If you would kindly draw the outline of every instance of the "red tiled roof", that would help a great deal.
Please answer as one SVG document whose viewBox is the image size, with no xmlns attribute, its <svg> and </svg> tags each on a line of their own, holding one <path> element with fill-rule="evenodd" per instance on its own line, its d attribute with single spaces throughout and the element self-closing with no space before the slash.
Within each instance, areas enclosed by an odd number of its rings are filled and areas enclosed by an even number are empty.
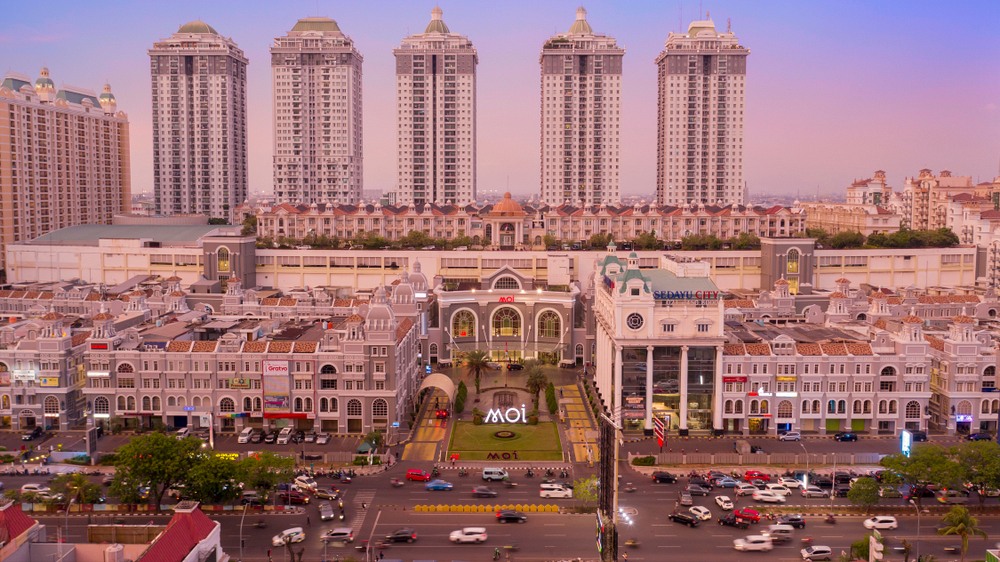
<svg viewBox="0 0 1000 562">
<path fill-rule="evenodd" d="M 923 324 L 923 319 L 917 316 L 913 315 L 909 315 L 901 319 L 903 323 L 912 324 Z"/>
<path fill-rule="evenodd" d="M 179 341 L 175 340 L 168 343 L 166 350 L 168 352 L 189 352 L 191 348 L 193 342 L 189 341 Z"/>
<path fill-rule="evenodd" d="M 733 344 L 724 344 L 723 349 L 723 354 L 726 355 L 736 356 L 737 355 L 745 355 L 745 349 L 743 343 L 737 343 Z"/>
<path fill-rule="evenodd" d="M 837 356 L 843 356 L 848 354 L 847 346 L 843 343 L 827 343 L 823 344 L 819 344 L 824 354 L 828 355 Z"/>
<path fill-rule="evenodd" d="M 349 317 L 348 317 L 346 321 L 349 322 L 364 322 L 365 318 L 358 314 L 354 314 Z"/>
<path fill-rule="evenodd" d="M 887 329 L 887 323 L 885 319 L 883 318 L 879 318 L 879 319 L 875 321 L 874 325 L 875 327 L 883 330 Z"/>
<path fill-rule="evenodd" d="M 266 350 L 267 342 L 257 341 L 251 341 L 244 344 L 242 352 L 247 353 L 264 353 Z"/>
<path fill-rule="evenodd" d="M 292 348 L 292 342 L 288 341 L 269 341 L 268 352 L 271 353 L 287 353 L 291 352 Z"/>
<path fill-rule="evenodd" d="M 33 527 L 37 522 L 22 511 L 19 503 L 11 501 L 7 505 L 0 507 L 0 528 L 5 536 L 0 541 L 9 544 L 15 543 L 15 539 Z"/>
<path fill-rule="evenodd" d="M 755 308 L 755 304 L 753 300 L 747 299 L 728 299 L 723 301 L 725 308 Z"/>
<path fill-rule="evenodd" d="M 280 299 L 278 298 L 265 298 L 261 300 L 261 305 L 264 306 L 278 306 Z"/>
<path fill-rule="evenodd" d="M 413 326 L 413 322 L 411 318 L 406 318 L 398 324 L 396 331 L 396 340 L 397 344 L 400 343 Z"/>
<path fill-rule="evenodd" d="M 81 333 L 74 334 L 71 340 L 71 344 L 73 347 L 84 344 L 91 334 L 91 332 L 79 332 Z"/>
<path fill-rule="evenodd" d="M 280 298 L 279 301 L 278 305 L 281 306 L 295 306 L 297 302 L 297 300 L 293 298 Z"/>
<path fill-rule="evenodd" d="M 961 315 L 953 318 L 953 323 L 974 323 L 975 321 L 973 318 L 965 315 Z"/>
<path fill-rule="evenodd" d="M 796 343 L 796 349 L 799 354 L 805 356 L 819 356 L 823 354 L 823 351 L 820 344 L 812 343 Z"/>
<path fill-rule="evenodd" d="M 850 282 L 850 280 L 846 278 L 843 277 L 838 279 L 835 282 L 839 284 L 845 283 L 849 284 Z"/>
<path fill-rule="evenodd" d="M 944 351 L 944 342 L 942 339 L 929 335 L 925 335 L 924 338 L 929 343 L 932 348 L 938 351 Z"/>
<path fill-rule="evenodd" d="M 176 512 L 169 522 L 165 531 L 136 560 L 143 562 L 181 562 L 190 555 L 191 551 L 214 531 L 216 524 L 197 508 L 190 512 Z"/>
<path fill-rule="evenodd" d="M 852 355 L 873 355 L 873 352 L 870 343 L 859 343 L 861 342 L 850 343 L 850 342 L 846 344 L 848 352 Z"/>
<path fill-rule="evenodd" d="M 97 301 L 101 300 L 101 297 L 99 293 L 97 293 L 91 292 L 93 293 L 89 293 L 85 298 L 85 301 L 94 302 L 92 301 Z"/>
<path fill-rule="evenodd" d="M 846 298 L 846 295 L 843 293 L 838 291 L 831 294 L 830 297 L 831 299 L 838 298 Z"/>
<path fill-rule="evenodd" d="M 313 353 L 316 351 L 318 342 L 312 341 L 304 341 L 300 342 L 294 342 L 294 353 Z"/>
<path fill-rule="evenodd" d="M 746 346 L 746 351 L 748 355 L 759 356 L 767 356 L 771 355 L 771 349 L 769 344 L 765 343 L 747 343 Z"/>
<path fill-rule="evenodd" d="M 903 299 L 900 297 L 888 297 L 887 300 L 887 304 L 894 305 L 898 305 L 903 303 Z"/>
<path fill-rule="evenodd" d="M 192 351 L 195 352 L 214 352 L 217 346 L 217 341 L 195 341 Z"/>
</svg>

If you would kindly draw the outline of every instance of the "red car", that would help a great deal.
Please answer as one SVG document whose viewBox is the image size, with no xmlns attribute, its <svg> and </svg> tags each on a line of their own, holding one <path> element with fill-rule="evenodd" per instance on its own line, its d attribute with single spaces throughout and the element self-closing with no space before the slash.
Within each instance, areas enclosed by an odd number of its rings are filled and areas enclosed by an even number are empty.
<svg viewBox="0 0 1000 562">
<path fill-rule="evenodd" d="M 310 497 L 301 492 L 292 490 L 294 491 L 283 491 L 278 494 L 278 503 L 282 503 L 296 505 L 304 505 L 310 503 Z"/>
<path fill-rule="evenodd" d="M 753 523 L 759 523 L 760 519 L 760 513 L 754 509 L 748 508 L 741 508 L 733 511 L 732 514 L 737 518 L 752 522 Z"/>
<path fill-rule="evenodd" d="M 450 416 L 448 410 L 444 409 L 437 409 L 436 412 L 436 418 L 439 419 L 446 419 Z"/>
<path fill-rule="evenodd" d="M 749 482 L 754 479 L 762 480 L 765 482 L 770 482 L 772 478 L 768 474 L 755 470 L 749 470 L 745 472 L 744 479 L 745 481 Z"/>
<path fill-rule="evenodd" d="M 423 470 L 417 469 L 409 469 L 406 473 L 406 480 L 410 480 L 427 482 L 431 480 L 431 474 Z"/>
</svg>

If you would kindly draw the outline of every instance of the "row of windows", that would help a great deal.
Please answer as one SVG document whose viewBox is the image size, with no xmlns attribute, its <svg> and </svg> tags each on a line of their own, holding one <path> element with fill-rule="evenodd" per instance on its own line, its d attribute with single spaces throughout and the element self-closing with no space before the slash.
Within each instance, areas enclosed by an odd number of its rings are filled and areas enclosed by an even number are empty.
<svg viewBox="0 0 1000 562">
<path fill-rule="evenodd" d="M 136 411 L 137 399 L 132 396 L 118 396 L 116 400 L 117 411 Z M 93 413 L 101 415 L 110 415 L 110 401 L 107 397 L 99 396 L 92 403 Z M 376 398 L 371 405 L 372 417 L 386 417 L 388 413 L 388 402 L 381 398 Z M 141 397 L 142 411 L 161 411 L 161 398 L 156 396 Z M 293 412 L 313 412 L 313 398 L 307 397 L 293 400 Z M 339 404 L 337 398 L 323 398 L 319 400 L 319 411 L 325 413 L 338 411 Z M 246 397 L 243 401 L 243 412 L 262 412 L 262 399 Z M 236 413 L 236 402 L 229 397 L 220 399 L 218 406 L 221 413 Z M 350 399 L 347 405 L 347 415 L 352 416 L 362 416 L 362 402 L 357 399 Z M 50 395 L 44 403 L 45 413 L 60 413 L 60 402 Z M 167 408 L 187 406 L 185 397 L 172 397 L 167 397 Z M 210 403 L 208 398 L 195 397 L 192 402 L 196 407 L 209 407 Z M 9 410 L 9 397 L 4 394 L 3 399 Z"/>
<path fill-rule="evenodd" d="M 748 414 L 770 414 L 770 404 L 768 400 L 749 400 Z M 847 402 L 843 400 L 829 400 L 826 404 L 826 414 L 847 414 Z M 726 400 L 723 407 L 724 414 L 744 414 L 744 400 Z M 776 419 L 789 419 L 794 417 L 792 401 L 785 400 L 779 403 L 776 415 Z M 872 414 L 872 400 L 854 400 L 852 406 L 852 414 Z M 801 414 L 817 414 L 822 413 L 820 400 L 804 400 L 801 404 Z M 898 402 L 894 400 L 881 400 L 878 405 L 878 414 L 898 414 Z M 915 401 L 911 401 L 906 404 L 904 416 L 908 419 L 919 419 L 921 415 L 921 405 Z M 990 405 L 989 401 L 984 401 L 983 410 L 985 414 Z M 1000 401 L 992 401 L 997 403 L 997 407 L 1000 408 Z"/>
</svg>

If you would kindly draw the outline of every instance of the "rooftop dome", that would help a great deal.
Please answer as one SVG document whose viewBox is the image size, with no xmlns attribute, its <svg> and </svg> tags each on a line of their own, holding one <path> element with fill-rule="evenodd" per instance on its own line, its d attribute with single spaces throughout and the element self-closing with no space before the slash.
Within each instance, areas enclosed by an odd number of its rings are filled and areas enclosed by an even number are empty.
<svg viewBox="0 0 1000 562">
<path fill-rule="evenodd" d="M 220 35 L 213 27 L 201 20 L 194 20 L 196 21 L 189 22 L 183 25 L 179 28 L 177 33 L 208 34 Z"/>
<path fill-rule="evenodd" d="M 447 34 L 451 32 L 448 27 L 442 19 L 443 12 L 440 7 L 436 7 L 432 10 L 432 14 L 431 20 L 425 29 L 425 33 L 432 33 Z"/>
<path fill-rule="evenodd" d="M 513 200 L 510 192 L 505 192 L 502 201 L 495 204 L 490 212 L 490 215 L 513 216 L 522 216 L 526 214 L 520 204 Z"/>
<path fill-rule="evenodd" d="M 325 17 L 308 17 L 299 19 L 291 31 L 296 32 L 318 31 L 321 32 L 342 32 L 335 20 Z"/>
<path fill-rule="evenodd" d="M 110 84 L 105 84 L 102 92 L 99 97 L 99 101 L 103 104 L 103 103 L 108 102 L 112 103 L 116 101 L 115 97 L 111 90 Z"/>
<path fill-rule="evenodd" d="M 35 84 L 35 88 L 38 89 L 42 88 L 49 89 L 54 89 L 54 83 L 50 76 L 49 70 L 47 67 L 43 67 L 40 72 L 40 76 L 36 79 Z"/>
<path fill-rule="evenodd" d="M 570 28 L 569 33 L 572 34 L 581 34 L 592 35 L 593 31 L 586 19 L 587 12 L 581 5 L 576 12 L 576 20 Z"/>
</svg>

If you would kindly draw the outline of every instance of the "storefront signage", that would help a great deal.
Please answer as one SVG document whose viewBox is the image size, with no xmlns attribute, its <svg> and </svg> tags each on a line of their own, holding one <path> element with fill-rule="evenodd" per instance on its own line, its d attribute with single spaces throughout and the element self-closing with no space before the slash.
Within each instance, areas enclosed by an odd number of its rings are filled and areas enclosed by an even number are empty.
<svg viewBox="0 0 1000 562">
<path fill-rule="evenodd" d="M 286 361 L 263 361 L 263 374 L 266 376 L 288 376 L 289 372 L 289 363 Z"/>
<path fill-rule="evenodd" d="M 503 410 L 498 408 L 489 410 L 484 419 L 484 423 L 506 423 L 510 424 L 519 423 L 527 423 L 527 418 L 525 412 L 525 406 L 523 403 L 520 409 L 514 408 L 510 408 Z"/>
<path fill-rule="evenodd" d="M 110 377 L 110 372 L 87 371 L 86 374 L 87 377 Z"/>
<path fill-rule="evenodd" d="M 635 410 L 645 410 L 645 397 L 641 396 L 626 396 L 625 399 L 625 408 Z"/>
<path fill-rule="evenodd" d="M 794 376 L 777 376 L 776 379 L 778 381 L 787 381 L 794 382 L 798 379 Z"/>
<path fill-rule="evenodd" d="M 90 348 L 92 350 L 108 350 L 108 344 L 106 343 L 91 343 Z"/>
<path fill-rule="evenodd" d="M 644 419 L 645 415 L 644 411 L 628 411 L 624 410 L 620 413 L 623 419 Z"/>
<path fill-rule="evenodd" d="M 742 376 L 723 376 L 723 383 L 744 383 L 748 381 L 748 377 Z"/>
<path fill-rule="evenodd" d="M 24 382 L 31 382 L 35 381 L 36 377 L 36 371 L 32 370 L 13 370 L 11 380 L 15 381 Z"/>
<path fill-rule="evenodd" d="M 229 384 L 229 389 L 251 389 L 251 383 L 250 379 L 246 378 L 231 378 Z"/>
<path fill-rule="evenodd" d="M 960 414 L 956 415 L 956 421 L 960 423 L 971 423 L 972 421 L 972 415 L 968 414 Z"/>
<path fill-rule="evenodd" d="M 718 300 L 720 297 L 720 291 L 653 291 L 653 298 L 656 300 Z"/>
<path fill-rule="evenodd" d="M 59 376 L 43 376 L 38 378 L 38 382 L 39 386 L 44 387 L 59 387 Z"/>
<path fill-rule="evenodd" d="M 514 296 L 512 295 L 510 296 L 502 296 L 498 298 L 498 302 L 501 303 L 514 303 L 515 301 Z"/>
</svg>

